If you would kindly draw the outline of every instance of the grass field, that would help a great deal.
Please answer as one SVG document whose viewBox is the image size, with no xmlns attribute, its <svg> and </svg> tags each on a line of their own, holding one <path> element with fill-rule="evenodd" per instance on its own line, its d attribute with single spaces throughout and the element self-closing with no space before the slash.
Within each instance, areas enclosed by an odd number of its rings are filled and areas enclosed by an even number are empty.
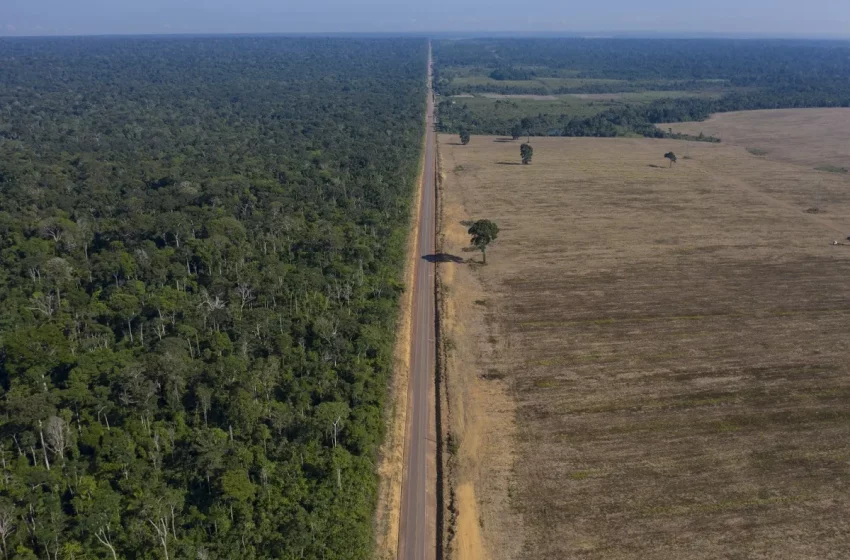
<svg viewBox="0 0 850 560">
<path fill-rule="evenodd" d="M 850 235 L 850 176 L 816 171 L 812 167 L 838 164 L 814 151 L 799 163 L 751 155 L 745 146 L 636 139 L 534 139 L 534 164 L 519 166 L 519 144 L 474 136 L 469 146 L 454 145 L 453 135 L 441 138 L 443 185 L 443 251 L 466 261 L 440 264 L 447 309 L 444 324 L 448 345 L 449 430 L 456 449 L 459 514 L 454 551 L 458 558 L 715 559 L 719 558 L 836 559 L 850 557 L 850 395 L 848 323 L 850 319 L 850 246 L 829 244 Z M 465 220 L 494 219 L 503 230 L 482 267 L 479 254 L 466 251 Z M 774 133 L 772 154 L 780 153 L 779 133 L 800 144 L 794 129 Z M 680 162 L 670 170 L 661 155 L 673 149 Z"/>
<path fill-rule="evenodd" d="M 659 126 L 670 127 L 675 131 L 691 134 L 703 132 L 707 135 L 719 137 L 726 143 L 738 145 L 761 152 L 768 158 L 804 165 L 813 168 L 840 168 L 850 166 L 850 108 L 826 108 L 822 109 L 794 109 L 736 112 L 715 115 L 706 122 L 679 123 Z"/>
</svg>

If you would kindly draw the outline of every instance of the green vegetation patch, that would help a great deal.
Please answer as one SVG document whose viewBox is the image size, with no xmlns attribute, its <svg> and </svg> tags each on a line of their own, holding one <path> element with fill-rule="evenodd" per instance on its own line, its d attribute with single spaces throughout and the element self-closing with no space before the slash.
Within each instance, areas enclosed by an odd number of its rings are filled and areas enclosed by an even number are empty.
<svg viewBox="0 0 850 560">
<path fill-rule="evenodd" d="M 844 174 L 848 173 L 848 168 L 844 167 L 829 165 L 822 165 L 824 166 L 819 166 L 815 168 L 816 170 L 826 172 Z"/>
<path fill-rule="evenodd" d="M 3 40 L 0 49 L 0 288 L 0 377 L 3 472 L 0 517 L 5 525 L 3 548 L 15 558 L 243 558 L 366 559 L 372 557 L 376 451 L 381 441 L 408 214 L 423 134 L 427 48 L 425 40 L 219 38 L 96 38 Z"/>
<path fill-rule="evenodd" d="M 850 106 L 850 85 L 842 77 L 850 73 L 850 44 L 830 42 L 751 41 L 744 44 L 730 40 L 484 39 L 435 41 L 437 90 L 444 100 L 457 95 L 534 95 L 547 99 L 528 99 L 509 110 L 479 102 L 463 105 L 440 103 L 441 130 L 455 132 L 463 129 L 472 134 L 586 136 L 606 137 L 625 136 L 665 137 L 707 141 L 720 141 L 709 137 L 691 137 L 659 129 L 655 124 L 705 120 L 711 113 L 760 109 Z M 550 99 L 565 94 L 579 94 L 587 104 Z"/>
</svg>

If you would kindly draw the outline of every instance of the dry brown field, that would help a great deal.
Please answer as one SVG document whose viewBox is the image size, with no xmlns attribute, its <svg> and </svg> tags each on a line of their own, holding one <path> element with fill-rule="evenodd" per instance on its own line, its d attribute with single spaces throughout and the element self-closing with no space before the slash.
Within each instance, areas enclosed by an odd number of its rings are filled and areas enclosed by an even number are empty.
<svg viewBox="0 0 850 560">
<path fill-rule="evenodd" d="M 703 122 L 680 123 L 660 125 L 664 129 L 671 128 L 677 132 L 697 135 L 701 133 L 721 138 L 724 143 L 738 145 L 762 154 L 766 158 L 804 165 L 812 168 L 821 166 L 850 167 L 850 108 L 826 108 L 822 109 L 796 109 L 749 111 L 718 114 Z"/>
<path fill-rule="evenodd" d="M 518 559 L 847 559 L 850 549 L 850 244 L 830 245 L 850 235 L 850 176 L 816 171 L 817 158 L 795 163 L 751 155 L 743 146 L 640 139 L 533 139 L 534 163 L 519 166 L 519 143 L 475 135 L 468 146 L 455 145 L 453 135 L 441 137 L 444 264 L 439 265 L 446 302 L 443 320 L 447 350 L 447 415 L 458 516 L 451 549 L 453 559 Z M 467 250 L 466 220 L 492 218 L 502 230 L 483 267 L 479 254 Z M 680 162 L 670 169 L 662 155 L 672 149 Z M 793 126 L 790 142 L 801 142 Z"/>
</svg>

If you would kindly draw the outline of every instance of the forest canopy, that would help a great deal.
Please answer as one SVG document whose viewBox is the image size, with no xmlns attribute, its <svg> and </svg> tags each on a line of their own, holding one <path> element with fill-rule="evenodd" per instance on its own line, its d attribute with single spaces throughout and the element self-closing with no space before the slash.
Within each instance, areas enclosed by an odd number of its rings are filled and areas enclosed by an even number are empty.
<svg viewBox="0 0 850 560">
<path fill-rule="evenodd" d="M 424 40 L 232 38 L 84 38 L 1 40 L 0 47 L 0 452 L 0 524 L 4 553 L 11 558 L 367 558 L 371 555 L 376 450 L 381 439 L 406 225 L 423 132 L 427 46 Z"/>
<path fill-rule="evenodd" d="M 702 120 L 716 112 L 762 109 L 850 106 L 850 41 L 627 39 L 561 39 L 495 39 L 443 40 L 435 43 L 435 56 L 438 72 L 436 86 L 443 99 L 439 106 L 442 126 L 449 131 L 462 128 L 478 134 L 508 134 L 519 123 L 523 134 L 577 136 L 669 136 L 657 123 Z M 559 112 L 536 110 L 534 102 L 522 101 L 525 112 L 522 119 L 516 118 L 515 111 L 501 111 L 492 103 L 489 110 L 452 96 L 472 94 L 573 96 L 577 110 L 568 107 Z M 640 99 L 640 92 L 667 92 Z M 592 96 L 612 93 L 607 99 Z"/>
</svg>

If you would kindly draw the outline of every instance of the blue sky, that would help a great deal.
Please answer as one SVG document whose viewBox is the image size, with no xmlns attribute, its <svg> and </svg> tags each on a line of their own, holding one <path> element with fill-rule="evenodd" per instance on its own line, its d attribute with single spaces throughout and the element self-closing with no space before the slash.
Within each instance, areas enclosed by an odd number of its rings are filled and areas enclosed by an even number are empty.
<svg viewBox="0 0 850 560">
<path fill-rule="evenodd" d="M 611 32 L 620 31 L 682 33 L 759 34 L 777 36 L 812 36 L 825 35 L 850 37 L 850 0 L 715 0 L 698 2 L 683 0 L 603 0 L 594 2 L 567 0 L 429 0 L 417 2 L 403 0 L 0 0 L 0 35 L 51 35 L 165 33 L 375 32 L 430 31 Z"/>
</svg>

